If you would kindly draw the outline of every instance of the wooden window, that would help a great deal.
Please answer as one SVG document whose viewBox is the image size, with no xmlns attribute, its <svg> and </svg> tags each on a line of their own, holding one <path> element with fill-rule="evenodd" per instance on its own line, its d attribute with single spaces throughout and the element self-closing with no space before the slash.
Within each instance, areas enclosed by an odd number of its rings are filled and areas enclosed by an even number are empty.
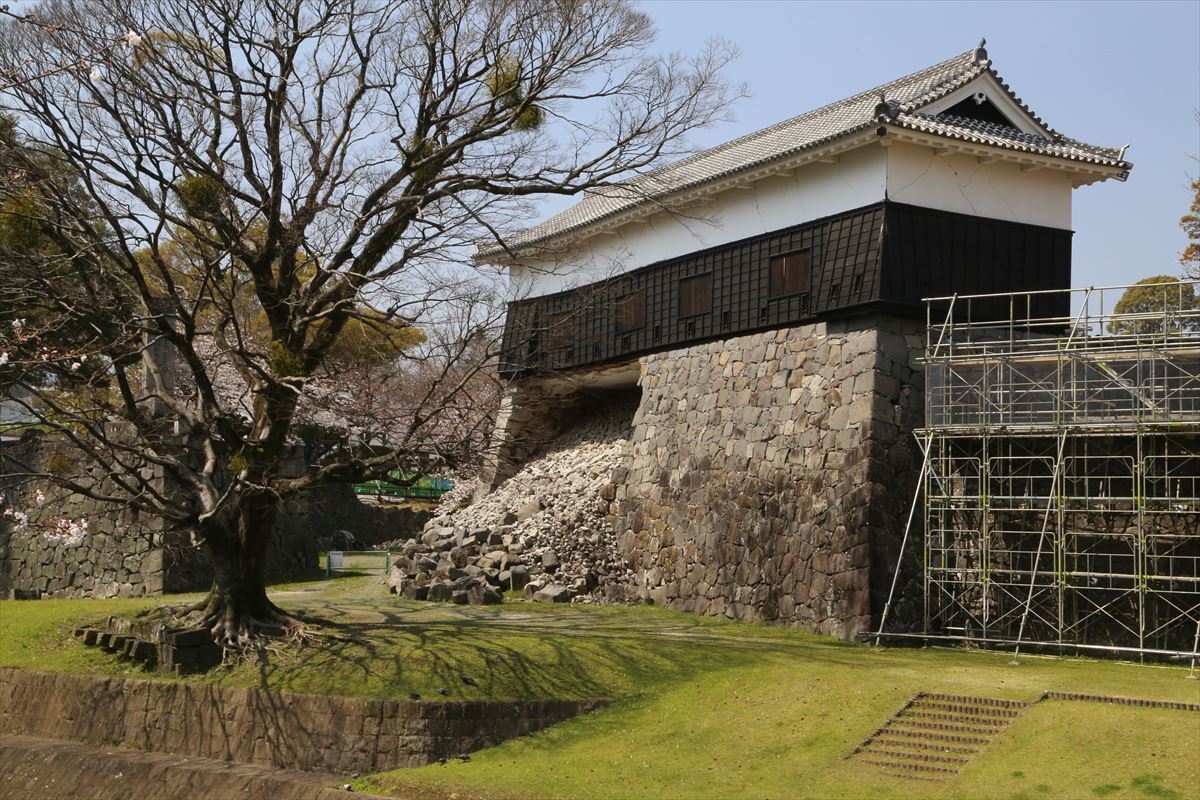
<svg viewBox="0 0 1200 800">
<path fill-rule="evenodd" d="M 710 312 L 712 308 L 712 276 L 710 272 L 702 275 L 683 279 L 679 281 L 679 317 L 686 317 Z"/>
<path fill-rule="evenodd" d="M 769 260 L 770 272 L 770 285 L 769 289 L 771 297 L 780 297 L 809 292 L 811 283 L 811 250 L 806 249 L 773 257 Z"/>
<path fill-rule="evenodd" d="M 556 311 L 547 314 L 547 323 L 545 333 L 545 340 L 549 347 L 564 347 L 574 342 L 576 338 L 575 328 L 576 318 L 570 311 Z"/>
<path fill-rule="evenodd" d="M 646 324 L 646 293 L 643 289 L 620 296 L 616 303 L 616 333 L 623 333 L 640 329 Z"/>
<path fill-rule="evenodd" d="M 530 332 L 526 342 L 526 359 L 530 361 L 534 361 L 539 357 L 541 350 L 541 338 L 540 317 L 536 312 L 531 316 L 530 327 Z"/>
</svg>

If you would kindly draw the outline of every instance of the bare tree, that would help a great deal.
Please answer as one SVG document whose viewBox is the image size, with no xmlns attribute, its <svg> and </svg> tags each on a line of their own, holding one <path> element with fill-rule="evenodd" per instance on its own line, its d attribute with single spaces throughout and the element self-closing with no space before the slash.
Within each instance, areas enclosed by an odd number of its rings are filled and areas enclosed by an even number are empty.
<svg viewBox="0 0 1200 800">
<path fill-rule="evenodd" d="M 647 17 L 622 0 L 51 0 L 0 29 L 0 100 L 16 116 L 23 178 L 4 187 L 10 213 L 53 245 L 10 249 L 0 257 L 23 276 L 19 287 L 31 321 L 4 331 L 8 381 L 37 386 L 30 411 L 110 476 L 105 486 L 71 485 L 101 500 L 124 503 L 194 531 L 214 565 L 215 587 L 196 615 L 226 644 L 300 625 L 268 599 L 262 575 L 267 541 L 280 499 L 327 481 L 374 476 L 387 469 L 446 457 L 444 413 L 475 386 L 462 366 L 474 358 L 495 317 L 476 315 L 467 335 L 389 351 L 417 353 L 423 373 L 395 369 L 393 377 L 419 400 L 387 434 L 366 433 L 372 447 L 337 447 L 301 475 L 284 476 L 280 467 L 307 409 L 339 407 L 331 391 L 347 373 L 336 354 L 356 324 L 385 339 L 408 328 L 439 329 L 479 305 L 469 255 L 482 238 L 496 240 L 529 214 L 529 198 L 570 195 L 617 183 L 685 150 L 687 134 L 724 116 L 731 93 L 719 74 L 732 52 L 717 42 L 691 57 L 647 55 L 655 33 Z M 178 490 L 164 493 L 143 478 L 149 466 L 167 473 Z"/>
</svg>

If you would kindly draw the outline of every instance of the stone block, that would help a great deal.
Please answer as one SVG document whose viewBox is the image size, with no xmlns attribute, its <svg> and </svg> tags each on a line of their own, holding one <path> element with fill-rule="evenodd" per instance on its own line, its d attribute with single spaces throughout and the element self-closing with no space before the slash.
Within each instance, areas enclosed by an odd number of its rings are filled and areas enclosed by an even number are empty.
<svg viewBox="0 0 1200 800">
<path fill-rule="evenodd" d="M 532 598 L 535 602 L 568 603 L 570 599 L 570 590 L 566 586 L 559 584 L 551 584 L 534 593 Z"/>
</svg>

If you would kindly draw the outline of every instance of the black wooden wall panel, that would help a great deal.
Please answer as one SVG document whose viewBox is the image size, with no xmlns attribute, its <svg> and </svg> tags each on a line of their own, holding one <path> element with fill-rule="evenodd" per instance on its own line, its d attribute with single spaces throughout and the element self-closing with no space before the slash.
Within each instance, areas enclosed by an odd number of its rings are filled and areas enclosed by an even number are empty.
<svg viewBox="0 0 1200 800">
<path fill-rule="evenodd" d="M 502 372 L 507 374 L 578 367 L 751 331 L 793 324 L 829 312 L 876 301 L 884 206 L 876 205 L 658 263 L 608 280 L 560 293 L 510 303 L 504 336 Z M 770 298 L 769 258 L 803 249 L 812 250 L 811 290 L 806 294 Z M 709 273 L 712 279 L 712 307 L 708 313 L 680 316 L 679 281 Z M 617 332 L 617 308 L 620 297 L 643 291 L 646 297 L 645 325 L 636 330 Z"/>
<path fill-rule="evenodd" d="M 608 280 L 560 293 L 510 303 L 503 341 L 502 373 L 510 375 L 542 370 L 562 370 L 620 360 L 634 355 L 803 322 L 835 314 L 864 313 L 881 304 L 923 315 L 922 297 L 1069 288 L 1072 232 L 952 213 L 888 202 L 653 264 Z M 811 249 L 811 290 L 806 294 L 770 297 L 770 258 L 803 249 Z M 708 313 L 680 317 L 679 281 L 707 273 L 712 275 L 712 308 Z M 635 292 L 645 294 L 644 324 L 633 330 L 617 331 L 618 300 Z M 972 302 L 969 312 L 974 320 L 1008 318 L 1008 300 Z M 1039 297 L 1031 308 L 1035 315 L 1067 315 L 1069 299 L 1064 296 Z"/>
<path fill-rule="evenodd" d="M 990 219 L 889 202 L 885 212 L 885 230 L 881 272 L 883 283 L 880 299 L 906 305 L 919 305 L 923 297 L 1065 289 L 1071 286 L 1071 231 Z M 1034 316 L 1066 316 L 1069 312 L 1069 298 L 1064 294 L 1034 297 L 1030 310 Z M 969 307 L 973 320 L 1007 319 L 1011 310 L 1007 299 L 972 301 Z M 967 313 L 968 305 L 955 306 L 960 313 Z"/>
</svg>

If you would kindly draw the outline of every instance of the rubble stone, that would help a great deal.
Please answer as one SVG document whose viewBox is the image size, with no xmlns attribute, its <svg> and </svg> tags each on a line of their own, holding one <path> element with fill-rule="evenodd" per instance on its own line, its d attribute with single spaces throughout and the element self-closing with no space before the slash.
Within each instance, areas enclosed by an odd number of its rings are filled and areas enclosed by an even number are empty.
<svg viewBox="0 0 1200 800">
<path fill-rule="evenodd" d="M 523 591 L 537 575 L 552 573 L 565 592 L 580 601 L 616 601 L 633 597 L 632 573 L 625 563 L 613 525 L 610 506 L 600 494 L 629 455 L 629 431 L 635 408 L 632 402 L 616 404 L 582 420 L 551 443 L 542 454 L 527 463 L 500 486 L 471 505 L 440 509 L 419 539 L 420 544 L 404 543 L 406 557 L 423 570 L 435 572 L 436 580 L 449 580 L 451 595 L 441 588 L 430 587 L 429 599 L 450 599 L 453 592 L 468 589 L 463 581 L 485 579 L 489 588 L 470 594 L 470 602 L 496 602 L 501 597 L 496 590 Z M 447 556 L 462 573 L 452 572 L 436 551 L 444 545 L 449 531 L 459 532 Z M 538 581 L 529 596 L 546 585 Z"/>
</svg>

